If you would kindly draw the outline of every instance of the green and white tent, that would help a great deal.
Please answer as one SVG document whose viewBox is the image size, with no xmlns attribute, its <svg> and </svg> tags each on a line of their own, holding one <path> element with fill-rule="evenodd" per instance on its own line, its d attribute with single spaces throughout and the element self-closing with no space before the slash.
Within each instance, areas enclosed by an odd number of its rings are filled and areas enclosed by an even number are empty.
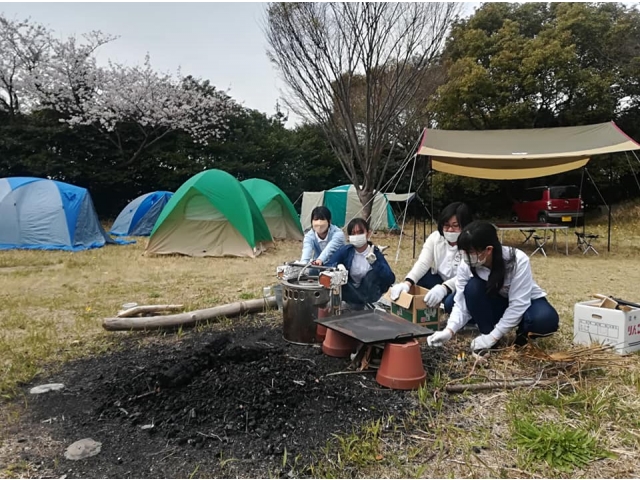
<svg viewBox="0 0 640 480">
<path fill-rule="evenodd" d="M 151 233 L 146 251 L 153 254 L 179 254 L 202 257 L 209 256 L 243 256 L 254 257 L 262 252 L 272 239 L 268 226 L 253 198 L 236 178 L 221 170 L 206 170 L 192 177 L 178 189 L 162 211 Z"/>
<path fill-rule="evenodd" d="M 354 185 L 342 185 L 325 191 L 317 192 L 304 192 L 302 202 L 300 219 L 302 226 L 305 230 L 311 227 L 311 212 L 315 207 L 323 205 L 327 207 L 332 215 L 332 224 L 341 227 L 346 226 L 352 218 L 362 217 L 363 208 Z M 370 221 L 370 225 L 373 230 L 390 230 L 398 228 L 394 215 L 388 200 L 383 193 L 377 192 L 374 197 Z"/>
<path fill-rule="evenodd" d="M 242 181 L 242 184 L 254 199 L 266 222 L 270 231 L 271 235 L 274 239 L 284 239 L 303 240 L 303 231 L 296 211 L 290 200 L 284 192 L 274 184 L 264 179 L 255 178 Z"/>
</svg>

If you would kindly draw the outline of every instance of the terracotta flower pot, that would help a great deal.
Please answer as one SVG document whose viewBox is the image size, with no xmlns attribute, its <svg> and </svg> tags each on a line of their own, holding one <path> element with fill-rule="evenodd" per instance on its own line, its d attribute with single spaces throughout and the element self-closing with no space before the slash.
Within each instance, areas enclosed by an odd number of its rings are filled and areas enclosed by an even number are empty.
<svg viewBox="0 0 640 480">
<path fill-rule="evenodd" d="M 330 329 L 327 329 L 325 337 L 322 346 L 322 352 L 328 356 L 342 358 L 349 357 L 356 349 L 359 342 L 352 338 Z"/>
<path fill-rule="evenodd" d="M 406 343 L 387 343 L 384 350 L 380 366 L 377 373 L 376 380 L 380 385 L 393 389 L 406 390 L 416 389 L 426 381 L 426 373 L 423 366 L 420 345 L 414 338 Z"/>
<path fill-rule="evenodd" d="M 318 324 L 316 330 L 316 338 L 318 342 L 322 343 L 324 340 L 326 335 L 327 329 L 325 326 Z M 318 318 L 325 318 L 331 316 L 330 309 L 328 308 L 318 309 Z"/>
</svg>

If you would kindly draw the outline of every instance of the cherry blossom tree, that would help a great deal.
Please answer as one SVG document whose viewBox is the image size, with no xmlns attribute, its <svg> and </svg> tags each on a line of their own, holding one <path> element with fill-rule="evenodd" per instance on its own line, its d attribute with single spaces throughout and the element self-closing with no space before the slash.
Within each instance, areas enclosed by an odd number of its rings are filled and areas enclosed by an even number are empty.
<svg viewBox="0 0 640 480">
<path fill-rule="evenodd" d="M 10 20 L 0 15 L 0 111 L 4 111 L 11 117 L 17 115 L 29 102 L 28 90 L 25 88 L 31 73 L 35 66 L 48 59 L 49 33 L 43 26 L 27 20 L 22 21 Z"/>
<path fill-rule="evenodd" d="M 57 38 L 49 29 L 30 21 L 12 21 L 0 16 L 0 110 L 6 110 L 10 115 L 40 109 L 54 110 L 60 114 L 60 120 L 72 127 L 89 126 L 96 129 L 116 147 L 124 161 L 120 167 L 131 166 L 144 151 L 172 132 L 181 131 L 186 133 L 196 142 L 205 144 L 212 139 L 220 140 L 226 128 L 228 116 L 237 106 L 227 94 L 197 79 L 155 71 L 147 54 L 142 65 L 127 66 L 111 61 L 105 68 L 97 65 L 95 54 L 98 49 L 117 38 L 95 30 L 79 37 Z"/>
<path fill-rule="evenodd" d="M 126 161 L 122 166 L 132 165 L 143 151 L 174 131 L 183 131 L 190 135 L 194 141 L 205 144 L 211 139 L 220 139 L 226 127 L 226 119 L 235 105 L 229 96 L 213 87 L 198 88 L 198 80 L 157 72 L 152 68 L 149 55 L 145 59 L 143 65 L 130 67 L 111 61 L 106 68 L 97 67 L 93 51 L 113 38 L 92 31 L 81 44 L 73 38 L 60 42 L 53 42 L 51 59 L 34 76 L 34 86 L 40 97 L 42 106 L 54 109 L 65 115 L 62 120 L 72 127 L 86 125 L 96 128 L 116 147 Z M 122 129 L 134 125 L 137 135 L 134 144 L 123 140 Z"/>
<path fill-rule="evenodd" d="M 105 68 L 97 67 L 91 52 L 93 47 L 102 43 L 104 38 L 94 34 L 89 43 L 79 46 L 71 40 L 54 48 L 58 52 L 37 78 L 42 104 L 67 115 L 62 120 L 72 127 L 86 125 L 96 128 L 117 148 L 126 160 L 123 166 L 127 166 L 135 162 L 142 152 L 172 132 L 183 131 L 190 135 L 195 142 L 205 144 L 211 139 L 220 139 L 226 128 L 226 119 L 235 105 L 229 96 L 213 87 L 198 88 L 198 80 L 158 72 L 153 69 L 147 54 L 143 65 L 130 67 L 112 62 Z M 136 145 L 125 144 L 121 129 L 133 125 L 138 134 Z"/>
</svg>

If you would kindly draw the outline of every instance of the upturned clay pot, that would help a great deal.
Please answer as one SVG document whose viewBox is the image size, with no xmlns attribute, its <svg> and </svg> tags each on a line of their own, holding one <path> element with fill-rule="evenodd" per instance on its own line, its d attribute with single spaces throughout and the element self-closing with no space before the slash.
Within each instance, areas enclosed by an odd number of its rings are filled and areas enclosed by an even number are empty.
<svg viewBox="0 0 640 480">
<path fill-rule="evenodd" d="M 328 328 L 322 346 L 322 351 L 327 355 L 333 357 L 342 358 L 349 357 L 356 349 L 359 342 L 351 337 L 349 337 L 336 331 Z"/>
<path fill-rule="evenodd" d="M 380 385 L 393 389 L 406 390 L 418 389 L 426 380 L 426 373 L 423 366 L 420 345 L 414 338 L 406 343 L 387 343 L 384 350 L 380 366 L 377 373 L 376 380 Z"/>
</svg>

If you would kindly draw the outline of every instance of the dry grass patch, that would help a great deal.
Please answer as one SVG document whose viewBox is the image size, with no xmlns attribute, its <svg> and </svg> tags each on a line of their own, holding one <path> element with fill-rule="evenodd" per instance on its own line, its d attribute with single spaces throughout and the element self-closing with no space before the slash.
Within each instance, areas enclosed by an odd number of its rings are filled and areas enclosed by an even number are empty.
<svg viewBox="0 0 640 480">
<path fill-rule="evenodd" d="M 585 373 L 581 379 L 561 388 L 527 389 L 447 396 L 442 389 L 446 383 L 468 377 L 467 381 L 533 376 L 541 367 L 535 360 L 511 356 L 507 351 L 494 355 L 486 366 L 456 361 L 456 354 L 467 349 L 473 334 L 464 334 L 446 347 L 452 360 L 430 379 L 427 388 L 416 393 L 416 412 L 409 412 L 404 424 L 386 418 L 382 426 L 373 424 L 335 442 L 323 455 L 327 461 L 315 470 L 324 476 L 458 477 L 627 477 L 640 475 L 640 464 L 634 452 L 640 447 L 640 423 L 636 413 L 640 407 L 640 363 L 634 354 L 625 368 L 603 368 Z M 301 242 L 281 242 L 257 259 L 235 258 L 193 258 L 177 256 L 144 257 L 145 238 L 134 245 L 113 246 L 85 252 L 25 251 L 0 251 L 0 395 L 10 399 L 20 392 L 20 383 L 27 382 L 44 369 L 53 369 L 70 359 L 118 347 L 120 335 L 137 335 L 141 347 L 160 340 L 163 334 L 106 333 L 101 326 L 102 319 L 116 313 L 124 302 L 182 304 L 188 309 L 203 308 L 262 295 L 262 287 L 275 284 L 274 266 L 299 257 Z M 574 250 L 575 236 L 571 228 L 569 237 L 570 257 L 563 256 L 564 235 L 558 234 L 559 252 L 548 249 L 548 259 L 538 254 L 532 258 L 533 275 L 561 316 L 560 333 L 539 343 L 547 353 L 572 347 L 574 303 L 589 299 L 593 293 L 604 293 L 639 302 L 640 269 L 636 257 L 640 249 L 640 233 L 637 228 L 636 206 L 615 210 L 616 216 L 627 223 L 614 224 L 612 253 L 606 253 L 606 221 L 586 228 L 603 236 L 595 244 L 601 256 L 586 255 Z M 614 455 L 582 464 L 567 472 L 538 458 L 516 440 L 515 418 L 538 426 L 551 424 L 561 426 L 567 431 L 585 431 L 597 447 Z M 400 236 L 375 234 L 374 242 L 391 247 L 385 253 L 399 281 L 412 267 L 412 236 L 403 236 L 398 262 L 394 261 Z M 520 245 L 523 238 L 519 232 L 507 232 L 505 241 L 531 253 L 533 245 Z M 422 225 L 418 225 L 417 257 L 422 245 Z M 14 421 L 16 416 L 3 407 L 3 420 Z"/>
</svg>

